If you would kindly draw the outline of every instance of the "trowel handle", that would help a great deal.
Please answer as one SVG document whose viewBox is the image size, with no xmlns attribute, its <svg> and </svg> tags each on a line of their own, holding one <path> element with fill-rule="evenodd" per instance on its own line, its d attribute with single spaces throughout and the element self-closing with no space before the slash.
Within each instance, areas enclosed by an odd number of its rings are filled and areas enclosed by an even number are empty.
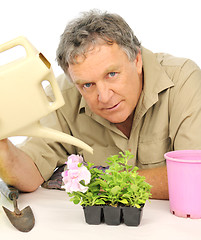
<svg viewBox="0 0 201 240">
<path fill-rule="evenodd" d="M 18 189 L 15 188 L 11 186 L 6 184 L 4 181 L 0 181 L 0 190 L 3 195 L 9 199 L 12 200 L 15 198 L 18 199 L 19 195 L 19 193 Z"/>
<path fill-rule="evenodd" d="M 1 45 L 0 46 L 0 53 L 10 49 L 11 48 L 15 47 L 19 45 L 23 46 L 25 48 L 27 55 L 28 56 L 32 55 L 36 55 L 38 51 L 36 49 L 25 37 L 21 36 L 19 37 L 18 37 Z"/>
</svg>

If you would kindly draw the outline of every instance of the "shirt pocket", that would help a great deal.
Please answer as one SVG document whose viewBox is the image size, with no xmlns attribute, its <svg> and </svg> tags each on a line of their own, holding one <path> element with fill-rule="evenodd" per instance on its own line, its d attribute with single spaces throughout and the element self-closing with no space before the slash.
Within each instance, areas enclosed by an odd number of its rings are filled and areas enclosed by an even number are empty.
<svg viewBox="0 0 201 240">
<path fill-rule="evenodd" d="M 163 166 L 167 163 L 166 162 L 164 156 L 164 154 L 170 150 L 170 142 L 171 142 L 169 137 L 164 138 L 151 141 L 143 141 L 139 142 L 138 149 L 137 164 L 139 168 L 149 168 Z"/>
</svg>

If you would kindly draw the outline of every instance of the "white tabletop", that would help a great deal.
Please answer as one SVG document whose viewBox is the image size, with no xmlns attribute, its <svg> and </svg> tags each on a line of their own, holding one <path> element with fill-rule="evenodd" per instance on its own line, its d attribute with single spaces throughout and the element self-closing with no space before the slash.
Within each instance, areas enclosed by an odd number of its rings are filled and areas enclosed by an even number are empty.
<svg viewBox="0 0 201 240">
<path fill-rule="evenodd" d="M 43 189 L 41 187 L 33 193 L 21 194 L 18 200 L 18 205 L 20 210 L 29 205 L 32 209 L 35 217 L 36 222 L 34 227 L 29 233 L 23 233 L 14 228 L 9 221 L 2 208 L 0 206 L 0 238 L 10 240 L 24 240 L 35 240 L 40 239 L 45 236 L 47 240 L 51 239 L 60 240 L 86 240 L 100 240 L 112 239 L 151 240 L 165 239 L 172 240 L 194 240 L 201 239 L 201 219 L 193 219 L 176 217 L 169 212 L 169 201 L 150 200 L 152 202 L 147 202 L 144 208 L 141 223 L 138 227 L 129 227 L 123 224 L 116 226 L 109 226 L 103 223 L 99 225 L 89 225 L 85 223 L 84 214 L 81 206 L 75 205 L 69 201 L 67 195 L 64 191 Z M 13 211 L 13 207 L 12 202 L 7 200 L 4 196 L 1 195 L 0 200 L 0 205 L 4 206 Z"/>
</svg>

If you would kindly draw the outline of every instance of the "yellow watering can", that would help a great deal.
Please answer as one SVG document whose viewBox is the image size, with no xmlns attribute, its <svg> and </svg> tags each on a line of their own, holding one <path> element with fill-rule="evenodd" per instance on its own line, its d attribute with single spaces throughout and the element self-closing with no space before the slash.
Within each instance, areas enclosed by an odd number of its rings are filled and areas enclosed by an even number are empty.
<svg viewBox="0 0 201 240">
<path fill-rule="evenodd" d="M 51 65 L 45 57 L 39 52 L 35 48 L 25 37 L 19 37 L 0 46 L 0 53 L 20 45 L 26 50 L 26 56 L 4 65 L 0 67 L 0 140 L 12 136 L 27 136 L 47 138 L 77 146 L 91 153 L 93 152 L 93 149 L 85 143 L 72 136 L 56 130 L 42 126 L 39 121 L 40 119 L 64 105 L 64 100 L 52 70 Z M 49 101 L 42 86 L 42 81 L 47 81 L 50 83 L 55 99 L 53 102 Z"/>
</svg>

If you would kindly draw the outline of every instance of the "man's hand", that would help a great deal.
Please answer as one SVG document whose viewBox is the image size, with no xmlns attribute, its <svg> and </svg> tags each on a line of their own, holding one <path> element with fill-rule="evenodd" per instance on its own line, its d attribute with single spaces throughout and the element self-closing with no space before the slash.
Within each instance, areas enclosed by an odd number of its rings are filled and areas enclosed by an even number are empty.
<svg viewBox="0 0 201 240">
<path fill-rule="evenodd" d="M 22 151 L 16 147 L 7 139 L 2 139 L 4 140 L 0 140 L 0 178 L 2 178 L 6 183 L 15 187 L 22 191 L 29 192 L 36 190 L 43 182 L 44 181 L 32 159 Z"/>
</svg>

